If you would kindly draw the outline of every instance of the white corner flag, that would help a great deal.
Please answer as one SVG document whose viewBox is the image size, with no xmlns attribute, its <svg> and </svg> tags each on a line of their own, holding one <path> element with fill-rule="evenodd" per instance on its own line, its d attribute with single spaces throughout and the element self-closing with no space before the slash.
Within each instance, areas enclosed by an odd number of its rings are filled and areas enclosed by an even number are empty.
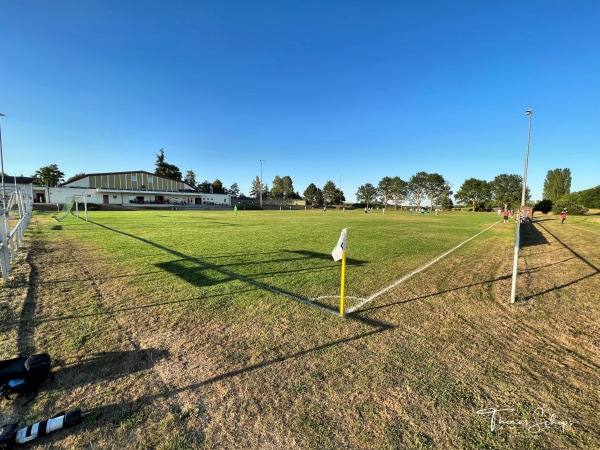
<svg viewBox="0 0 600 450">
<path fill-rule="evenodd" d="M 337 244 L 331 253 L 334 260 L 337 261 L 341 260 L 343 256 L 343 253 L 345 253 L 347 249 L 346 246 L 347 245 L 346 238 L 347 234 L 347 230 L 346 228 L 342 230 L 341 235 L 339 239 Z"/>
<path fill-rule="evenodd" d="M 341 271 L 340 298 L 340 316 L 344 318 L 345 311 L 344 302 L 345 280 L 346 257 L 347 247 L 347 229 L 345 228 L 341 231 L 341 235 L 336 246 L 335 247 L 332 252 L 332 258 L 336 261 L 342 260 Z"/>
</svg>

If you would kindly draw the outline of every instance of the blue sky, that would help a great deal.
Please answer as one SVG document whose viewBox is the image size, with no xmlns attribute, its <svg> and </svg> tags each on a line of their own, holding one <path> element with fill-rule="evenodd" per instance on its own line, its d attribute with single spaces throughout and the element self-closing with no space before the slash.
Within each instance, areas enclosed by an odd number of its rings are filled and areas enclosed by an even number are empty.
<svg viewBox="0 0 600 450">
<path fill-rule="evenodd" d="M 542 197 L 543 182 L 549 169 L 571 168 L 572 192 L 600 185 L 600 1 L 372 1 L 282 0 L 276 1 L 0 0 L 0 108 L 5 173 L 30 176 L 41 167 L 55 163 L 66 174 L 138 170 L 154 171 L 157 152 L 163 147 L 166 162 L 196 173 L 197 181 L 220 179 L 227 187 L 236 181 L 246 195 L 263 162 L 263 181 L 270 186 L 273 177 L 289 175 L 300 195 L 311 181 L 321 188 L 330 179 L 353 201 L 358 187 L 368 182 L 376 185 L 383 176 L 399 176 L 406 181 L 417 171 L 438 172 L 457 189 L 468 177 L 490 180 L 502 173 L 523 175 L 529 120 L 524 111 L 533 109 L 528 181 L 534 200 Z"/>
</svg>

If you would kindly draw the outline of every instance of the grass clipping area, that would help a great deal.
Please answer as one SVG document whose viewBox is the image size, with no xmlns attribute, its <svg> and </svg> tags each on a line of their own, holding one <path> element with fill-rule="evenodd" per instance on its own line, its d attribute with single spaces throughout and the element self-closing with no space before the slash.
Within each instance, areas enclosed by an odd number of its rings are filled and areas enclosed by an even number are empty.
<svg viewBox="0 0 600 450">
<path fill-rule="evenodd" d="M 600 223 L 589 218 L 570 217 L 565 225 L 550 216 L 523 227 L 516 304 L 509 305 L 515 229 L 514 222 L 504 225 L 495 214 L 442 213 L 439 217 L 396 212 L 329 211 L 185 212 L 92 212 L 88 223 L 70 216 L 59 224 L 46 214 L 35 214 L 9 280 L 0 287 L 1 358 L 47 351 L 53 359 L 52 374 L 28 406 L 22 397 L 0 401 L 2 423 L 34 423 L 67 409 L 82 408 L 82 424 L 36 439 L 36 448 L 151 448 L 155 449 L 224 448 L 288 449 L 497 448 L 600 448 L 600 303 Z M 348 227 L 348 265 L 346 293 L 350 305 L 374 294 L 483 230 L 489 229 L 431 266 L 378 296 L 344 319 L 335 314 L 341 267 L 329 254 L 344 227 Z"/>
</svg>

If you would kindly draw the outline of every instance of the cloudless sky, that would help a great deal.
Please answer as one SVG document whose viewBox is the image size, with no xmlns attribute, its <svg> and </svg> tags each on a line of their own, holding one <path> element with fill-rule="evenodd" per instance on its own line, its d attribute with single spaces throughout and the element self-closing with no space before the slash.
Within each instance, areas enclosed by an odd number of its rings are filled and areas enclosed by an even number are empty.
<svg viewBox="0 0 600 450">
<path fill-rule="evenodd" d="M 254 0 L 161 1 L 147 0 L 0 0 L 0 109 L 5 173 L 30 176 L 43 166 L 55 163 L 68 177 L 80 173 L 144 170 L 154 172 L 157 152 L 163 147 L 166 162 L 196 173 L 197 181 L 220 179 L 227 188 L 236 181 L 244 194 L 249 195 L 252 180 L 263 170 L 263 181 L 270 187 L 275 176 L 290 176 L 300 196 L 311 181 L 321 188 L 330 179 L 353 201 L 358 187 L 368 182 L 376 186 L 384 176 L 399 176 L 406 181 L 418 171 L 437 172 L 452 184 L 454 192 L 470 177 L 491 181 L 499 173 L 523 175 L 529 120 L 524 111 L 533 109 L 528 178 L 533 200 L 540 200 L 547 170 L 571 168 L 572 192 L 600 185 L 600 2 L 596 0 L 458 1 Z"/>
</svg>

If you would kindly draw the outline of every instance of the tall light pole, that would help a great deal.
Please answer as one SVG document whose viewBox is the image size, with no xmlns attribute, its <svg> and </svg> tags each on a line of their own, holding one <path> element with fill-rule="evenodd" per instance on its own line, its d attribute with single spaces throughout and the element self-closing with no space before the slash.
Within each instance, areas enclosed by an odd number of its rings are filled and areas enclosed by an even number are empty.
<svg viewBox="0 0 600 450">
<path fill-rule="evenodd" d="M 532 110 L 530 109 L 525 112 L 529 117 L 529 124 L 528 135 L 527 150 L 524 169 L 523 186 L 522 191 L 521 206 L 525 206 L 525 201 L 527 181 L 528 161 L 529 152 L 530 146 L 530 139 L 532 120 Z"/>
<path fill-rule="evenodd" d="M 4 176 L 3 155 L 2 144 L 1 125 L 0 127 L 0 167 L 2 174 L 1 173 L 2 195 L 2 204 L 4 211 L 6 211 L 5 198 L 5 183 Z M 0 117 L 4 117 L 5 115 L 1 113 L 0 112 Z"/>
<path fill-rule="evenodd" d="M 260 204 L 261 210 L 263 205 L 262 200 L 263 183 L 262 178 L 262 163 L 266 160 L 259 160 L 260 162 Z"/>
</svg>

